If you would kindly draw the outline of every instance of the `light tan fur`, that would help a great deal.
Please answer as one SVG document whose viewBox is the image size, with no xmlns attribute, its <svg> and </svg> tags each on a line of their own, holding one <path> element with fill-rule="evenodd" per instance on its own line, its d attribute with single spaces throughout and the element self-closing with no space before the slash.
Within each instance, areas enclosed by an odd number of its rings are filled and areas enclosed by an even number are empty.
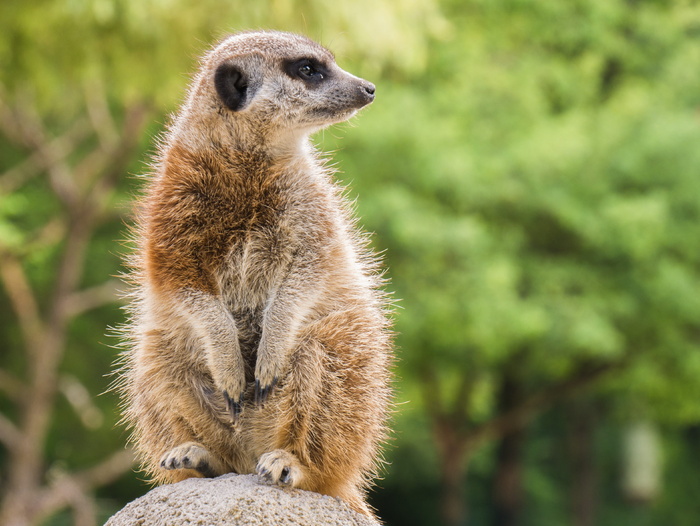
<svg viewBox="0 0 700 526">
<path fill-rule="evenodd" d="M 119 388 L 123 398 L 125 421 L 133 428 L 132 439 L 148 474 L 158 483 L 179 481 L 189 477 L 255 472 L 269 481 L 339 497 L 361 512 L 370 514 L 365 493 L 377 470 L 380 444 L 385 440 L 390 393 L 391 338 L 386 300 L 374 258 L 352 220 L 349 206 L 308 140 L 310 133 L 350 117 L 373 99 L 375 86 L 340 69 L 327 49 L 301 36 L 275 32 L 251 32 L 228 37 L 204 57 L 187 99 L 163 140 L 140 209 L 135 235 L 138 247 L 131 262 L 134 290 Z"/>
</svg>

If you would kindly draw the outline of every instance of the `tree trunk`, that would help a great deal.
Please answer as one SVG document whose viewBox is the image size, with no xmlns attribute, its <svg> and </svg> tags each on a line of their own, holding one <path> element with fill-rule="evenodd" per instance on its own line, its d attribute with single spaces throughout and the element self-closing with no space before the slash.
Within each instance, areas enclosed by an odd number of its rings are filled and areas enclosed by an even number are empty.
<svg viewBox="0 0 700 526">
<path fill-rule="evenodd" d="M 570 404 L 570 449 L 573 477 L 571 489 L 571 499 L 572 521 L 573 526 L 595 526 L 599 500 L 597 490 L 599 479 L 599 472 L 596 458 L 595 435 L 598 418 L 596 410 L 592 403 L 585 401 L 581 401 Z"/>
<path fill-rule="evenodd" d="M 468 459 L 466 454 L 466 442 L 459 432 L 447 425 L 439 425 L 436 439 L 439 447 L 441 470 L 441 482 L 442 492 L 440 506 L 440 510 L 442 521 L 445 526 L 466 526 L 467 514 L 467 509 L 465 485 L 465 480 L 467 472 Z"/>
<path fill-rule="evenodd" d="M 526 434 L 524 426 L 518 426 L 503 436 L 497 447 L 497 461 L 493 483 L 492 493 L 494 513 L 491 523 L 495 526 L 517 526 L 522 523 L 523 497 L 522 478 L 523 448 Z M 507 375 L 502 383 L 498 399 L 499 414 L 506 414 L 520 403 L 523 397 L 523 390 L 518 380 L 512 375 Z"/>
</svg>

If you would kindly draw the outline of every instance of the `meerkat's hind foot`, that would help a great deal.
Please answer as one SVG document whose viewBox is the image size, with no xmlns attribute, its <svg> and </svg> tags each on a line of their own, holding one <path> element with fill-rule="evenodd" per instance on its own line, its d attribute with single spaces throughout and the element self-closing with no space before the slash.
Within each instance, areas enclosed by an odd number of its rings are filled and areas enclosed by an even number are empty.
<svg viewBox="0 0 700 526">
<path fill-rule="evenodd" d="M 286 486 L 297 487 L 303 482 L 305 469 L 293 454 L 281 449 L 278 449 L 261 455 L 256 467 L 256 473 L 265 480 L 281 486 Z"/>
<path fill-rule="evenodd" d="M 164 454 L 161 458 L 160 467 L 167 470 L 186 469 L 194 470 L 206 478 L 212 478 L 221 475 L 225 473 L 222 463 L 200 444 L 193 442 L 187 442 L 176 447 Z"/>
</svg>

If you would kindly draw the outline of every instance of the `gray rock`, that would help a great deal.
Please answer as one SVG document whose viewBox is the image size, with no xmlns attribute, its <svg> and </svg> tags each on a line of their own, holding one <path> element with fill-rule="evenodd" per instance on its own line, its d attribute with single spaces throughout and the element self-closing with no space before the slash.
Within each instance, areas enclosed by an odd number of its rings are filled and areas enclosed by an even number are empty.
<svg viewBox="0 0 700 526">
<path fill-rule="evenodd" d="M 274 525 L 297 526 L 379 526 L 378 522 L 355 512 L 339 499 L 310 492 L 261 483 L 256 475 L 242 475 L 228 474 L 214 479 L 191 478 L 178 483 L 157 487 L 142 497 L 130 503 L 108 520 L 105 526 L 198 525 L 207 526 L 270 526 Z"/>
</svg>

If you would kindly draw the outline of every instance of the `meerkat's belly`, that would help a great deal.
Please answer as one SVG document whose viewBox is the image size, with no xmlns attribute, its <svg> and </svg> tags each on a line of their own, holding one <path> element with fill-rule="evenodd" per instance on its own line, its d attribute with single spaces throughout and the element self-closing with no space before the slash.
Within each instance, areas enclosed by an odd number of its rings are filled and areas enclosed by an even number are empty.
<svg viewBox="0 0 700 526">
<path fill-rule="evenodd" d="M 253 382 L 256 354 L 261 335 L 264 309 L 268 306 L 286 271 L 293 263 L 288 245 L 285 250 L 285 241 L 278 236 L 274 236 L 251 233 L 242 244 L 232 247 L 223 265 L 218 269 L 216 277 L 218 282 L 221 298 L 235 321 L 242 355 L 246 364 L 246 379 Z"/>
</svg>

